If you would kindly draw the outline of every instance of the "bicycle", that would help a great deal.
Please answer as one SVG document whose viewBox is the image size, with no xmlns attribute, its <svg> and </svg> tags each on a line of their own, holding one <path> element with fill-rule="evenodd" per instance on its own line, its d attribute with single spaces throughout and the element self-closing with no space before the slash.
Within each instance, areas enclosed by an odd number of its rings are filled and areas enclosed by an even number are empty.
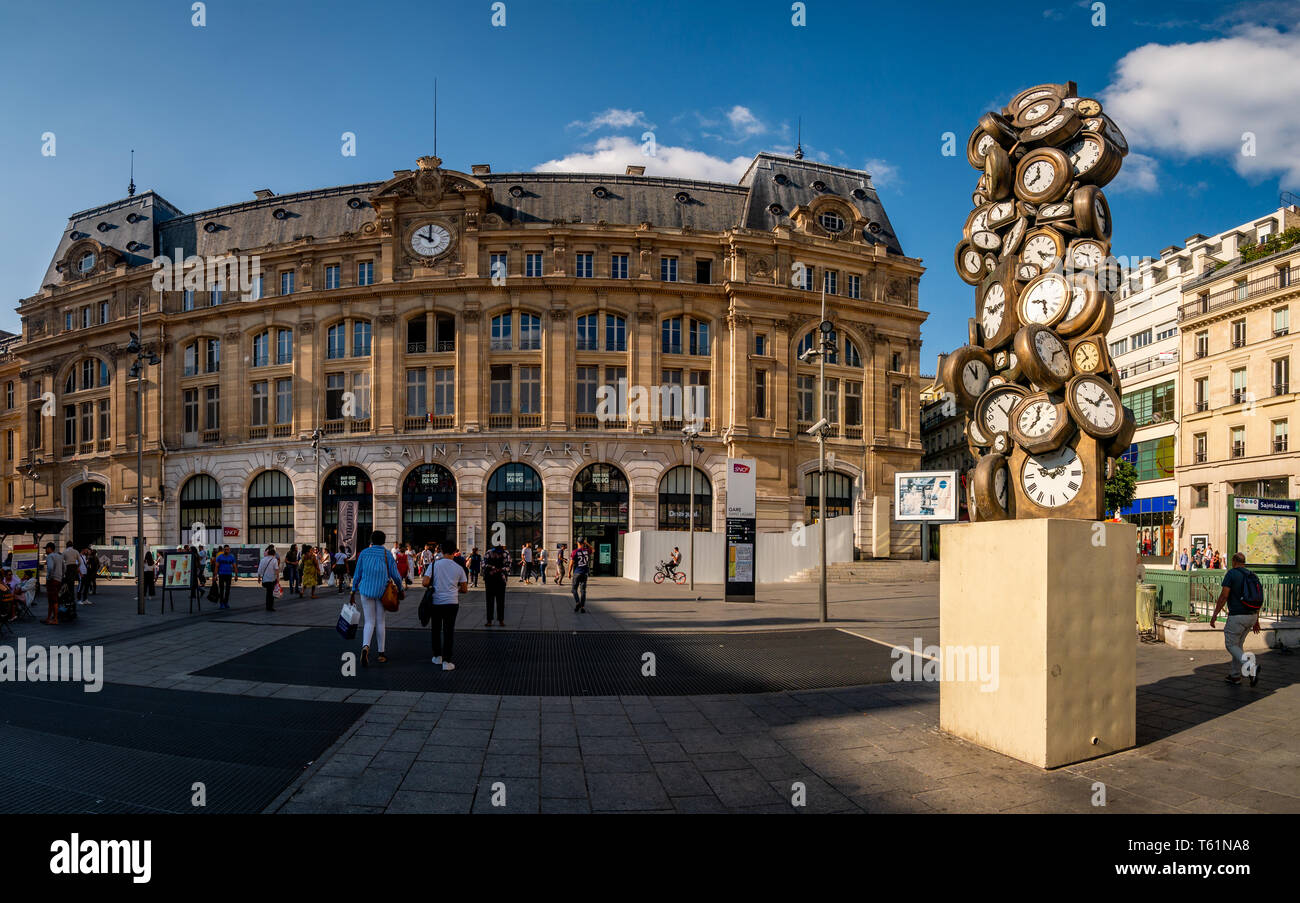
<svg viewBox="0 0 1300 903">
<path fill-rule="evenodd" d="M 653 579 L 654 584 L 661 584 L 670 577 L 677 585 L 684 585 L 687 581 L 687 575 L 679 571 L 669 571 L 667 562 L 661 561 L 656 567 L 655 573 Z"/>
</svg>

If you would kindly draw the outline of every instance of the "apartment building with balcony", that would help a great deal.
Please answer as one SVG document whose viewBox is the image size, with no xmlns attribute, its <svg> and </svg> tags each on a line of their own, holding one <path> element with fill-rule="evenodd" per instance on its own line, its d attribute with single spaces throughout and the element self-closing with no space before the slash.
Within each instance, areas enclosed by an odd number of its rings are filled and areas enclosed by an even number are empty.
<svg viewBox="0 0 1300 903">
<path fill-rule="evenodd" d="M 1179 505 L 1188 546 L 1204 538 L 1217 548 L 1226 548 L 1229 495 L 1277 499 L 1295 498 L 1300 492 L 1300 453 L 1289 439 L 1290 427 L 1300 421 L 1300 399 L 1290 373 L 1298 345 L 1291 321 L 1300 302 L 1300 217 L 1294 207 L 1282 209 L 1282 229 L 1257 232 L 1227 264 L 1216 263 L 1207 273 L 1184 284 L 1180 318 L 1182 360 L 1179 370 L 1181 422 L 1177 474 Z"/>
</svg>

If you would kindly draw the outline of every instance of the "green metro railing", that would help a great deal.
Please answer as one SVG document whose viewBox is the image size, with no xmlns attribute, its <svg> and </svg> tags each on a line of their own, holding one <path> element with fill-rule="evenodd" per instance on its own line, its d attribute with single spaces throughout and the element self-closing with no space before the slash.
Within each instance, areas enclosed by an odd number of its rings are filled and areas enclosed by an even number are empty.
<svg viewBox="0 0 1300 903">
<path fill-rule="evenodd" d="M 1144 582 L 1157 586 L 1157 610 L 1160 614 L 1190 621 L 1207 620 L 1213 612 L 1221 587 L 1225 570 L 1169 571 L 1147 569 Z M 1264 602 L 1260 613 L 1264 617 L 1300 616 L 1300 575 L 1258 574 L 1263 590 Z"/>
</svg>

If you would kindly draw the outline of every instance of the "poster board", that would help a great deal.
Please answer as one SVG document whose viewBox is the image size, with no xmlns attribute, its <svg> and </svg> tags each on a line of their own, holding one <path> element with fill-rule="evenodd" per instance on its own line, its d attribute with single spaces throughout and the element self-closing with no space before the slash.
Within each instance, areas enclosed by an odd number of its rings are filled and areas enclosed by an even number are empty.
<svg viewBox="0 0 1300 903">
<path fill-rule="evenodd" d="M 38 574 L 40 563 L 39 547 L 33 543 L 16 543 L 12 548 L 12 563 L 15 575 L 24 581 Z"/>
<path fill-rule="evenodd" d="M 192 557 L 190 553 L 175 550 L 164 553 L 163 588 L 173 590 L 182 589 L 189 590 L 192 583 Z"/>
<path fill-rule="evenodd" d="M 1292 499 L 1269 499 L 1229 495 L 1230 522 L 1228 526 L 1226 558 L 1230 561 L 1233 554 L 1240 552 L 1245 555 L 1247 568 L 1267 573 L 1297 573 L 1297 536 L 1300 530 L 1300 502 Z"/>
<path fill-rule="evenodd" d="M 959 487 L 957 471 L 917 471 L 896 473 L 894 491 L 894 520 L 900 522 L 937 523 L 955 522 L 958 518 Z"/>
<path fill-rule="evenodd" d="M 729 602 L 751 602 L 755 601 L 756 491 L 757 460 L 752 458 L 731 458 L 727 460 L 725 537 L 726 547 L 726 563 L 724 599 Z"/>
<path fill-rule="evenodd" d="M 108 546 L 96 545 L 91 547 L 97 552 L 99 560 L 98 575 L 106 578 L 121 577 L 134 577 L 136 573 L 134 549 L 127 546 Z"/>
</svg>

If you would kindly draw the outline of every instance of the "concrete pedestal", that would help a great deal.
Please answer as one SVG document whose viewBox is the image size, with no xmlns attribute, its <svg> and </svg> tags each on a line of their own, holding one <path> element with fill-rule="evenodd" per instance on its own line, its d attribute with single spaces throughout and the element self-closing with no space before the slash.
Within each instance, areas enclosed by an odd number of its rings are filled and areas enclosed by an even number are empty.
<svg viewBox="0 0 1300 903">
<path fill-rule="evenodd" d="M 945 672 L 940 694 L 940 726 L 944 730 L 985 747 L 1047 769 L 1131 748 L 1136 742 L 1136 655 L 1134 609 L 1136 528 L 1132 524 L 1037 518 L 942 526 L 940 645 L 944 663 L 975 660 L 980 655 L 997 664 L 995 681 L 981 681 L 967 673 L 962 681 Z"/>
</svg>

